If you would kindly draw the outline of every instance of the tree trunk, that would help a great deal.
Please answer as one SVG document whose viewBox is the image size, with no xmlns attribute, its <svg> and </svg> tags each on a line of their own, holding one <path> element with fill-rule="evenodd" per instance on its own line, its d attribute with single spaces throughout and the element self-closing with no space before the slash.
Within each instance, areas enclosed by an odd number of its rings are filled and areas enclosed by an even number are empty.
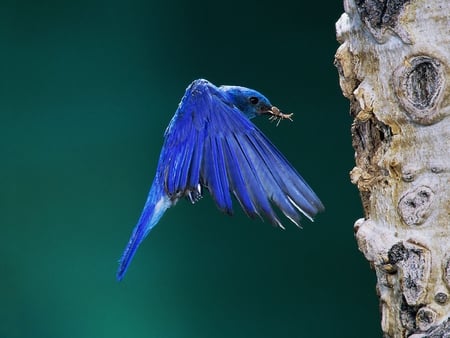
<svg viewBox="0 0 450 338">
<path fill-rule="evenodd" d="M 350 111 L 355 120 L 351 128 L 357 166 L 350 173 L 351 181 L 358 186 L 366 218 L 357 220 L 354 227 L 359 248 L 374 268 L 377 276 L 377 289 L 380 300 L 382 316 L 381 324 L 385 337 L 450 337 L 450 135 L 450 43 L 450 0 L 346 0 L 344 13 L 336 24 L 338 40 L 341 44 L 335 56 L 343 93 L 350 101 Z"/>
</svg>

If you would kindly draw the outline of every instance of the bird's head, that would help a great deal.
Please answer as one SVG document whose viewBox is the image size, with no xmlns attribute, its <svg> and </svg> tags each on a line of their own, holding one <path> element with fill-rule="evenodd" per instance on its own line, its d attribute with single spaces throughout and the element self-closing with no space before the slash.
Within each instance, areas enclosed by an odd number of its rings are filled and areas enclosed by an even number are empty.
<svg viewBox="0 0 450 338">
<path fill-rule="evenodd" d="M 262 115 L 270 115 L 269 119 L 272 121 L 278 121 L 277 126 L 281 120 L 288 119 L 292 121 L 291 116 L 294 114 L 285 114 L 276 107 L 272 105 L 266 97 L 257 91 L 249 88 L 237 86 L 222 86 L 218 88 L 220 89 L 231 103 L 237 107 L 242 113 L 250 119 Z"/>
<path fill-rule="evenodd" d="M 222 86 L 218 88 L 225 94 L 225 95 L 229 101 L 233 104 L 243 113 L 250 119 L 256 116 L 264 114 L 269 114 L 273 107 L 268 99 L 263 95 L 257 91 L 248 88 L 237 86 Z"/>
</svg>

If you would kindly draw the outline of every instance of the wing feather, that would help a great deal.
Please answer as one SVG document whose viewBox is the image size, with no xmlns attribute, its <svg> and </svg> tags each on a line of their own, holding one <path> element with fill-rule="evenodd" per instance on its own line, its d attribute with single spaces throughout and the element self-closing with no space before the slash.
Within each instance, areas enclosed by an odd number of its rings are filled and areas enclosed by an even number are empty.
<svg viewBox="0 0 450 338">
<path fill-rule="evenodd" d="M 188 172 L 188 181 L 185 189 L 196 190 L 200 182 L 200 171 L 203 158 L 203 154 L 204 142 L 205 139 L 203 130 L 198 132 L 194 133 L 193 138 L 195 143 L 194 148 L 193 157 L 192 155 L 190 166 L 187 167 L 186 172 Z"/>
<path fill-rule="evenodd" d="M 234 137 L 230 137 L 228 141 L 224 139 L 222 141 L 222 145 L 224 149 L 226 165 L 228 175 L 230 184 L 230 189 L 240 204 L 243 209 L 249 217 L 259 216 L 259 213 L 255 205 L 256 202 L 252 196 L 251 192 L 249 192 L 243 177 L 250 177 L 250 175 L 243 175 L 242 171 L 248 169 L 248 166 L 243 165 L 239 163 L 234 155 L 235 149 L 239 145 L 234 145 L 233 142 Z"/>
<path fill-rule="evenodd" d="M 246 142 L 242 142 L 247 145 L 247 152 L 252 155 L 252 163 L 258 163 L 259 165 L 257 171 L 266 193 L 270 198 L 285 215 L 288 218 L 297 225 L 299 225 L 300 218 L 296 209 L 289 199 L 289 195 L 286 194 L 287 188 L 277 172 L 274 169 L 270 160 L 266 155 L 262 147 L 253 136 L 246 135 Z"/>
<path fill-rule="evenodd" d="M 208 189 L 219 209 L 230 214 L 232 213 L 232 203 L 231 194 L 235 196 L 246 213 L 251 217 L 263 215 L 274 224 L 282 226 L 280 221 L 272 206 L 276 205 L 286 217 L 298 225 L 301 212 L 311 219 L 323 206 L 315 194 L 298 173 L 285 158 L 251 121 L 235 107 L 228 102 L 218 88 L 205 80 L 196 80 L 187 90 L 177 111 L 166 132 L 165 149 L 160 157 L 159 172 L 165 173 L 161 178 L 168 194 L 175 197 L 190 196 L 192 192 L 198 192 L 198 186 L 202 185 Z"/>
<path fill-rule="evenodd" d="M 281 223 L 270 204 L 269 198 L 263 188 L 263 183 L 255 165 L 251 161 L 249 152 L 244 150 L 244 145 L 239 142 L 236 138 L 233 138 L 232 149 L 234 149 L 234 155 L 236 158 L 237 165 L 239 169 L 242 172 L 245 184 L 244 189 L 246 189 L 251 198 L 253 203 L 257 208 L 259 214 L 263 213 L 273 224 L 281 226 Z"/>
<path fill-rule="evenodd" d="M 294 206 L 298 209 L 306 216 L 311 219 L 320 211 L 324 210 L 324 206 L 314 192 L 296 170 L 265 136 L 260 132 L 254 134 L 253 140 L 260 146 L 263 153 L 263 156 L 273 169 L 272 172 L 279 185 L 281 186 L 286 195 L 290 197 Z"/>
<path fill-rule="evenodd" d="M 208 189 L 219 208 L 223 211 L 230 214 L 232 213 L 232 203 L 229 188 L 229 184 L 225 167 L 222 148 L 217 145 L 217 137 L 209 137 L 205 140 L 204 155 L 204 162 L 202 165 L 202 182 Z"/>
</svg>

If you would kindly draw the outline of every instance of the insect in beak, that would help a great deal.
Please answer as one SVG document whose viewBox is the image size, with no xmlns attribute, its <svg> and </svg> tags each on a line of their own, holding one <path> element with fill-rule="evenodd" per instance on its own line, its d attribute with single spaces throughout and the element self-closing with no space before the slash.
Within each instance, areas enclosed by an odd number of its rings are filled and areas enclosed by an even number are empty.
<svg viewBox="0 0 450 338">
<path fill-rule="evenodd" d="M 287 119 L 291 121 L 293 121 L 292 117 L 293 115 L 293 113 L 287 114 L 284 113 L 276 107 L 274 106 L 272 106 L 266 113 L 271 115 L 269 118 L 270 121 L 277 121 L 276 126 L 278 126 L 281 121 L 282 120 Z"/>
</svg>

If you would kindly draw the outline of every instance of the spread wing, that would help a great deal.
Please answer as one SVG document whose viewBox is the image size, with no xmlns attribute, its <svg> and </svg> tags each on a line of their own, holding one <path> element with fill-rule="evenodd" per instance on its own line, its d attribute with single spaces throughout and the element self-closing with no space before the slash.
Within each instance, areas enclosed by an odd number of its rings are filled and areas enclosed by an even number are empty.
<svg viewBox="0 0 450 338">
<path fill-rule="evenodd" d="M 316 195 L 299 174 L 286 159 L 253 123 L 226 99 L 217 87 L 205 80 L 197 80 L 187 90 L 165 134 L 165 141 L 158 166 L 158 177 L 169 197 L 175 200 L 183 196 L 189 196 L 194 202 L 200 195 L 200 186 L 206 187 L 220 210 L 232 215 L 232 194 L 237 199 L 244 210 L 250 216 L 264 216 L 274 224 L 283 227 L 273 207 L 277 206 L 286 217 L 298 225 L 301 213 L 311 219 L 324 207 Z"/>
</svg>

